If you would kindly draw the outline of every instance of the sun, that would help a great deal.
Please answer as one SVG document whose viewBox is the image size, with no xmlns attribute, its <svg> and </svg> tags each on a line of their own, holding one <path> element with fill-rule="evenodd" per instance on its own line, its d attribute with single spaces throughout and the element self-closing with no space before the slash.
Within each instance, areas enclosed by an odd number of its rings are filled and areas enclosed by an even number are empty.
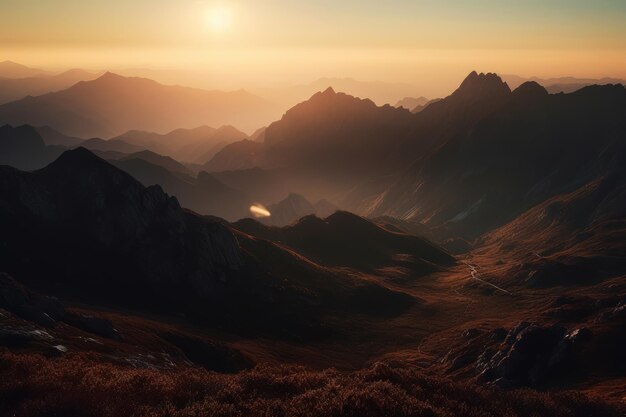
<svg viewBox="0 0 626 417">
<path fill-rule="evenodd" d="M 215 6 L 208 11 L 207 15 L 207 19 L 206 23 L 208 28 L 213 31 L 221 33 L 227 31 L 231 28 L 233 19 L 232 12 L 230 8 L 223 6 Z"/>
</svg>

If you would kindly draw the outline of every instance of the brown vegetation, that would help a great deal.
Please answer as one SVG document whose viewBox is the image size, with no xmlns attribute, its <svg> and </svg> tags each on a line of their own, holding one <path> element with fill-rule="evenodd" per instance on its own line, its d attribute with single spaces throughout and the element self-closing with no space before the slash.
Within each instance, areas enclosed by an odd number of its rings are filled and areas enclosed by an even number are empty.
<svg viewBox="0 0 626 417">
<path fill-rule="evenodd" d="M 78 355 L 50 360 L 38 355 L 16 355 L 5 350 L 0 355 L 0 371 L 4 377 L 0 380 L 0 414 L 18 416 L 289 416 L 527 416 L 618 416 L 624 410 L 572 393 L 541 393 L 529 390 L 495 391 L 470 385 L 447 382 L 425 376 L 415 369 L 396 364 L 392 365 L 378 363 L 367 369 L 351 373 L 341 373 L 335 370 L 311 371 L 304 368 L 279 366 L 257 368 L 234 375 L 223 375 L 196 368 L 187 368 L 170 371 L 128 368 L 94 361 Z"/>
</svg>

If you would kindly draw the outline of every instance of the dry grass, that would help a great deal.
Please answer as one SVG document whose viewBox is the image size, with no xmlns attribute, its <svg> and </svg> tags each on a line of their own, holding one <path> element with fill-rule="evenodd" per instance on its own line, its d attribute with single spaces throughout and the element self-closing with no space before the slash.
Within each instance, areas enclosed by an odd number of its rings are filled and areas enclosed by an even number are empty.
<svg viewBox="0 0 626 417">
<path fill-rule="evenodd" d="M 413 368 L 377 364 L 370 368 L 351 373 L 341 373 L 335 370 L 311 371 L 304 368 L 279 366 L 257 368 L 234 375 L 222 375 L 195 368 L 166 371 L 130 368 L 99 362 L 76 355 L 55 359 L 47 359 L 39 355 L 15 354 L 5 351 L 0 354 L 0 415 L 23 416 L 234 416 L 291 416 L 295 417 L 322 416 L 399 416 L 492 416 L 496 417 L 523 416 L 585 417 L 592 416 L 621 416 L 624 411 L 579 395 L 570 393 L 539 393 L 528 390 L 502 392 L 465 384 L 452 383 L 426 377 Z"/>
</svg>

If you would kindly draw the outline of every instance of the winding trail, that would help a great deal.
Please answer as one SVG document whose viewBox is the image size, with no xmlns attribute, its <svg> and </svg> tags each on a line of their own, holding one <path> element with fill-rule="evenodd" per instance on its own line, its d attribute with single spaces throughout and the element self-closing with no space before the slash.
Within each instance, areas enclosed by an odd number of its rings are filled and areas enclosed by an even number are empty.
<svg viewBox="0 0 626 417">
<path fill-rule="evenodd" d="M 478 267 L 469 263 L 465 263 L 470 269 L 471 278 L 482 283 L 491 287 L 508 295 L 513 295 L 511 292 L 505 289 L 485 280 L 479 277 Z"/>
</svg>

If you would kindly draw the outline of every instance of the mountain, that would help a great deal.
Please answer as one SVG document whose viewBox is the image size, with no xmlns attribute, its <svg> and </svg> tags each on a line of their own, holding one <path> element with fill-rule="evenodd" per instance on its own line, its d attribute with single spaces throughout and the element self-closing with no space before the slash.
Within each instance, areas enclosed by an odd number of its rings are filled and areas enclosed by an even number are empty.
<svg viewBox="0 0 626 417">
<path fill-rule="evenodd" d="M 252 202 L 245 194 L 225 185 L 205 172 L 201 172 L 196 178 L 173 169 L 171 161 L 164 161 L 164 157 L 154 154 L 147 156 L 146 151 L 132 155 L 110 162 L 115 166 L 131 175 L 146 186 L 158 185 L 167 193 L 176 197 L 183 206 L 203 215 L 211 215 L 234 221 L 249 216 L 249 208 Z"/>
<path fill-rule="evenodd" d="M 288 225 L 296 221 L 305 216 L 315 214 L 317 210 L 314 205 L 310 203 L 307 199 L 300 195 L 295 193 L 290 193 L 286 198 L 275 204 L 268 206 L 271 216 L 263 220 L 264 223 L 280 226 Z"/>
<path fill-rule="evenodd" d="M 359 270 L 373 271 L 383 268 L 406 268 L 422 274 L 455 264 L 454 258 L 428 241 L 411 235 L 393 232 L 380 227 L 365 219 L 350 213 L 339 211 L 324 219 L 311 215 L 304 217 L 292 225 L 281 228 L 262 225 L 258 222 L 250 219 L 245 219 L 235 223 L 234 227 L 252 235 L 280 243 L 323 265 L 355 268 Z"/>
<path fill-rule="evenodd" d="M 117 159 L 121 161 L 136 159 L 140 159 L 148 162 L 152 164 L 160 166 L 173 173 L 181 174 L 187 176 L 193 176 L 193 172 L 185 166 L 172 158 L 158 154 L 148 150 L 137 152 Z"/>
<path fill-rule="evenodd" d="M 263 143 L 245 139 L 226 146 L 219 151 L 202 166 L 202 170 L 210 172 L 215 172 L 233 170 L 244 170 L 256 167 L 262 164 L 263 151 L 265 147 Z"/>
<path fill-rule="evenodd" d="M 231 126 L 223 126 L 217 129 L 206 126 L 203 126 L 191 129 L 177 129 L 165 134 L 160 134 L 152 132 L 130 131 L 109 140 L 121 141 L 142 147 L 163 155 L 170 156 L 175 159 L 189 162 L 204 163 L 211 159 L 214 154 L 230 143 L 247 138 L 246 134 Z"/>
<path fill-rule="evenodd" d="M 244 91 L 228 92 L 203 90 L 177 86 L 165 86 L 148 79 L 123 77 L 109 72 L 94 80 L 80 82 L 68 89 L 35 97 L 29 97 L 0 106 L 0 120 L 18 124 L 28 124 L 40 126 L 48 126 L 72 136 L 85 137 L 112 137 L 132 129 L 159 132 L 164 132 L 179 128 L 189 128 L 207 124 L 221 125 L 226 124 L 236 124 L 245 129 L 255 129 L 271 120 L 275 113 L 271 104 L 260 98 Z"/>
<path fill-rule="evenodd" d="M 424 104 L 420 104 L 412 108 L 411 107 L 411 112 L 414 113 L 418 113 L 424 109 L 431 104 L 435 103 L 441 100 L 440 98 L 436 98 L 436 99 L 429 100 L 425 103 Z"/>
<path fill-rule="evenodd" d="M 32 68 L 10 61 L 4 61 L 0 63 L 0 77 L 14 79 L 30 77 L 45 75 L 50 75 L 51 73 L 40 69 Z"/>
<path fill-rule="evenodd" d="M 495 106 L 460 133 L 452 137 L 427 159 L 418 161 L 401 176 L 377 201 L 368 213 L 375 216 L 384 214 L 402 218 L 414 218 L 436 228 L 445 235 L 473 238 L 493 228 L 503 225 L 534 205 L 555 195 L 567 192 L 602 175 L 620 171 L 624 165 L 624 143 L 620 138 L 626 130 L 626 92 L 623 86 L 592 86 L 568 95 L 550 95 L 537 83 L 526 83 L 511 93 L 503 91 Z M 418 114 L 425 116 L 432 110 L 449 104 L 447 98 Z"/>
<path fill-rule="evenodd" d="M 313 168 L 318 171 L 341 169 L 348 163 L 353 172 L 371 169 L 373 161 L 377 161 L 376 167 L 380 166 L 388 149 L 388 137 L 406 137 L 407 128 L 412 116 L 409 111 L 388 106 L 378 107 L 369 99 L 362 100 L 342 93 L 336 93 L 331 87 L 322 92 L 318 92 L 305 102 L 299 104 L 287 111 L 280 121 L 270 124 L 266 129 L 264 142 L 238 142 L 223 148 L 205 167 L 214 171 L 230 169 L 242 169 L 258 166 L 264 168 L 278 168 L 288 166 L 297 166 L 302 169 Z M 345 156 L 346 152 L 351 154 L 348 162 Z"/>
<path fill-rule="evenodd" d="M 320 200 L 314 205 L 303 196 L 299 194 L 291 192 L 283 199 L 276 203 L 269 205 L 267 208 L 271 216 L 259 220 L 265 224 L 275 226 L 286 226 L 294 223 L 303 217 L 313 215 L 322 218 L 329 217 L 339 208 L 325 199 Z"/>
<path fill-rule="evenodd" d="M 42 138 L 36 130 L 30 126 L 13 127 L 5 125 L 0 128 L 0 165 L 9 165 L 24 170 L 31 170 L 40 168 L 46 165 L 57 157 L 62 153 L 63 148 L 55 146 L 46 146 Z"/>
<path fill-rule="evenodd" d="M 621 85 L 590 86 L 571 94 L 550 95 L 539 83 L 527 82 L 513 91 L 498 75 L 472 72 L 450 96 L 431 104 L 416 114 L 387 106 L 379 107 L 367 100 L 362 100 L 328 89 L 297 105 L 266 129 L 264 143 L 237 142 L 224 148 L 204 167 L 211 171 L 239 170 L 253 167 L 282 170 L 283 178 L 276 178 L 278 188 L 286 188 L 284 182 L 290 181 L 288 189 L 315 199 L 328 197 L 339 202 L 340 207 L 363 215 L 376 217 L 385 215 L 427 224 L 441 242 L 451 238 L 461 238 L 470 241 L 487 231 L 503 225 L 534 205 L 553 196 L 567 192 L 602 175 L 618 170 L 622 164 L 623 142 L 618 138 L 626 132 L 624 121 L 626 93 Z"/>
<path fill-rule="evenodd" d="M 413 97 L 406 97 L 396 103 L 394 107 L 400 107 L 404 108 L 408 110 L 412 110 L 417 107 L 426 105 L 430 100 L 425 97 L 421 96 L 417 98 Z"/>
<path fill-rule="evenodd" d="M 67 147 L 73 147 L 77 146 L 86 140 L 80 138 L 68 136 L 61 133 L 55 130 L 48 126 L 42 126 L 40 127 L 35 127 L 35 129 L 39 134 L 42 138 L 46 145 L 57 145 Z"/>
<path fill-rule="evenodd" d="M 33 76 L 28 76 L 24 78 L 0 78 L 0 104 L 3 104 L 30 96 L 38 96 L 47 93 L 65 89 L 81 81 L 92 80 L 97 77 L 97 74 L 78 69 L 74 69 L 58 74 L 52 75 L 48 75 L 41 73 L 37 73 Z"/>
<path fill-rule="evenodd" d="M 95 138 L 87 139 L 80 143 L 80 146 L 94 151 L 109 152 L 111 151 L 121 153 L 133 153 L 142 151 L 144 149 L 142 147 L 130 144 L 120 140 L 116 141 L 112 141 L 99 138 Z"/>
<path fill-rule="evenodd" d="M 191 317 L 227 328 L 270 332 L 288 337 L 314 337 L 321 311 L 356 311 L 371 315 L 399 312 L 411 305 L 411 297 L 359 279 L 345 276 L 320 266 L 273 243 L 231 230 L 220 221 L 213 221 L 181 208 L 176 198 L 170 197 L 158 186 L 145 187 L 131 176 L 82 148 L 65 152 L 46 168 L 31 173 L 4 166 L 0 167 L 0 247 L 0 263 L 8 273 L 23 283 L 69 294 L 80 294 L 80 299 L 154 309 L 169 313 L 183 312 Z M 368 311 L 364 298 L 380 303 L 378 311 Z M 72 255 L 72 262 L 68 264 L 67 255 Z"/>
<path fill-rule="evenodd" d="M 514 75 L 502 75 L 501 77 L 514 89 L 526 82 L 531 81 L 539 84 L 546 88 L 546 90 L 552 94 L 561 93 L 571 93 L 583 87 L 593 85 L 622 84 L 626 84 L 626 80 L 622 79 L 606 77 L 597 79 L 593 78 L 561 77 L 546 78 L 534 77 L 527 78 Z"/>
<path fill-rule="evenodd" d="M 480 242 L 480 249 L 475 255 L 481 257 L 490 256 L 503 260 L 506 266 L 508 281 L 538 287 L 591 285 L 599 281 L 626 275 L 626 239 L 626 181 L 618 174 L 598 178 L 568 193 L 555 196 L 531 208 L 509 223 L 485 235 Z"/>
</svg>

